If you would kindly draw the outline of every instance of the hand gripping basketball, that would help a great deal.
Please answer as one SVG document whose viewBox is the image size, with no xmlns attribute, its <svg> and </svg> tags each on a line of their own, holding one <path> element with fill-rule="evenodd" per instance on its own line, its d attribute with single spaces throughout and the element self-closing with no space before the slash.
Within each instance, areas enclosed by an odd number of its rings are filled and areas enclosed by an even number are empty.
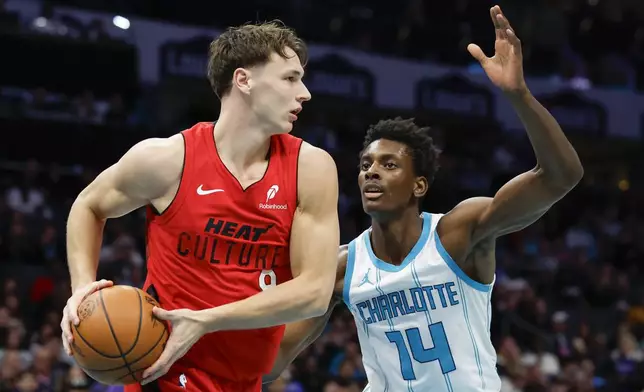
<svg viewBox="0 0 644 392">
<path fill-rule="evenodd" d="M 73 341 L 73 337 L 71 329 L 71 323 L 78 326 L 80 322 L 78 314 L 78 306 L 90 295 L 99 290 L 112 286 L 114 282 L 107 280 L 99 280 L 101 281 L 96 281 L 77 289 L 68 300 L 63 312 L 62 322 L 61 320 L 62 339 L 65 351 L 69 356 L 73 355 L 71 348 L 70 348 Z"/>
<path fill-rule="evenodd" d="M 205 322 L 199 316 L 200 312 L 187 309 L 165 310 L 158 307 L 153 307 L 153 313 L 156 318 L 169 322 L 172 326 L 170 336 L 161 355 L 155 363 L 143 372 L 141 385 L 147 384 L 166 374 L 174 363 L 185 355 L 188 351 L 207 331 Z"/>
</svg>

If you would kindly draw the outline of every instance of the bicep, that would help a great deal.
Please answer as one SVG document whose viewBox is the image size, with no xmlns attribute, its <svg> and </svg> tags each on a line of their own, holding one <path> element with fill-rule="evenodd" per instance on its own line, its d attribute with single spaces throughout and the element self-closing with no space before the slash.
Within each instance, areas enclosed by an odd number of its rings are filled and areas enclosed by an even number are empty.
<svg viewBox="0 0 644 392">
<path fill-rule="evenodd" d="M 147 204 L 153 199 L 162 195 L 168 188 L 171 177 L 159 173 L 169 174 L 174 170 L 170 156 L 171 152 L 168 148 L 167 140 L 149 139 L 134 146 L 116 163 L 101 173 L 79 194 L 76 203 L 81 203 L 92 209 L 97 216 L 103 219 L 120 217 Z"/>
<path fill-rule="evenodd" d="M 304 272 L 310 272 L 321 271 L 327 268 L 334 268 L 336 259 L 337 246 L 339 242 L 338 223 L 337 217 L 327 216 L 320 216 L 303 211 L 296 213 L 293 223 L 290 247 L 291 251 L 290 258 L 294 278 Z"/>
<path fill-rule="evenodd" d="M 294 217 L 291 233 L 290 254 L 292 272 L 294 277 L 304 274 L 308 275 L 314 280 L 321 278 L 332 280 L 335 278 L 338 258 L 339 236 L 339 222 L 337 210 L 338 196 L 338 188 L 337 173 L 334 162 L 328 154 L 317 149 L 312 153 L 313 157 L 300 157 L 300 163 L 298 185 L 298 207 Z M 333 288 L 333 281 L 329 281 L 329 286 Z"/>
<path fill-rule="evenodd" d="M 120 217 L 146 204 L 145 200 L 128 195 L 127 190 L 119 187 L 118 168 L 117 164 L 107 169 L 97 176 L 79 195 L 75 203 L 84 205 L 91 209 L 99 218 L 103 219 Z"/>
<path fill-rule="evenodd" d="M 539 170 L 535 169 L 521 174 L 510 180 L 499 189 L 493 198 L 482 204 L 477 218 L 475 230 L 475 238 L 480 239 L 495 236 L 499 236 L 521 230 L 535 222 L 547 212 L 553 205 L 564 197 L 571 190 L 569 188 L 552 185 L 541 175 Z"/>
</svg>

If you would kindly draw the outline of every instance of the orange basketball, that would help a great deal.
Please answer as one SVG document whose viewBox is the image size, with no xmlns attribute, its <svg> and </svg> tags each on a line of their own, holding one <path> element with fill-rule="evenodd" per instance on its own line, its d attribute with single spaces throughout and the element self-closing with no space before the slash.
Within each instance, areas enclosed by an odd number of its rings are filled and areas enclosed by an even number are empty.
<svg viewBox="0 0 644 392">
<path fill-rule="evenodd" d="M 152 313 L 153 306 L 158 306 L 157 301 L 142 290 L 131 286 L 117 285 L 97 291 L 84 300 L 78 308 L 80 323 L 77 327 L 72 326 L 73 337 L 72 352 L 77 363 L 89 376 L 104 384 L 119 385 L 131 384 L 140 381 L 142 373 L 158 359 L 162 352 L 168 337 L 168 332 L 165 323 L 155 318 Z"/>
</svg>

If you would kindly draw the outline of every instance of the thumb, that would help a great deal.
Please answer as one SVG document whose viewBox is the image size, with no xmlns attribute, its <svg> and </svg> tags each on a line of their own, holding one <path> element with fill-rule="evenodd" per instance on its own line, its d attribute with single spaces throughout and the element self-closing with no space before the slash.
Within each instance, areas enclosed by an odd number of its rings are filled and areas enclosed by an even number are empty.
<svg viewBox="0 0 644 392">
<path fill-rule="evenodd" d="M 152 311 L 154 316 L 159 319 L 162 320 L 167 320 L 171 321 L 174 317 L 172 316 L 174 315 L 172 311 L 168 311 L 161 308 L 155 306 Z"/>
<path fill-rule="evenodd" d="M 467 47 L 468 52 L 478 61 L 483 65 L 488 59 L 487 57 L 479 46 L 475 44 L 469 44 Z"/>
</svg>

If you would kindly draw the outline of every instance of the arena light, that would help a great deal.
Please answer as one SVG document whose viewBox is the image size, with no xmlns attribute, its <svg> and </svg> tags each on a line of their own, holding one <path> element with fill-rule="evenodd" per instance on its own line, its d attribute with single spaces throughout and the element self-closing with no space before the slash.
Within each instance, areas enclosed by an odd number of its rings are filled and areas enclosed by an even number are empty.
<svg viewBox="0 0 644 392">
<path fill-rule="evenodd" d="M 44 17 L 39 17 L 34 20 L 35 27 L 44 28 L 47 24 L 47 19 Z"/>
<path fill-rule="evenodd" d="M 118 15 L 113 18 L 113 25 L 121 29 L 125 30 L 129 29 L 130 25 L 130 21 L 126 18 Z"/>
</svg>

